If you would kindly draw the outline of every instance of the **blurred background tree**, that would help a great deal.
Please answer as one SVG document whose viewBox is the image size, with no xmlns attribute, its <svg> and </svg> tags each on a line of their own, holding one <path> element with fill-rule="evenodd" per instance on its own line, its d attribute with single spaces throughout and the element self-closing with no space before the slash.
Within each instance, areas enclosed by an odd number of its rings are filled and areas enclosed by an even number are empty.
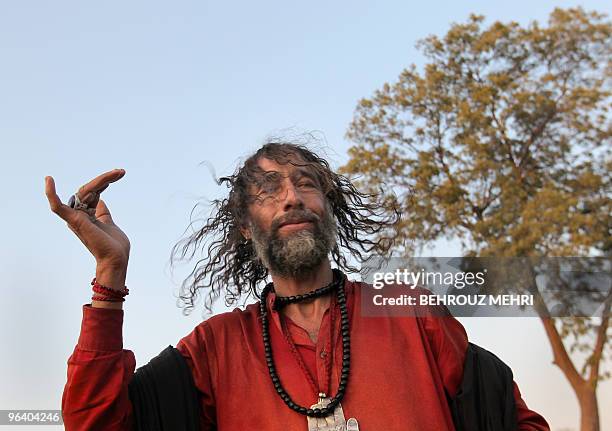
<svg viewBox="0 0 612 431">
<path fill-rule="evenodd" d="M 612 57 L 611 24 L 605 15 L 576 8 L 553 10 L 547 26 L 496 22 L 483 29 L 484 17 L 472 15 L 466 23 L 452 25 L 445 37 L 430 36 L 417 43 L 428 61 L 421 72 L 413 65 L 401 72 L 399 79 L 360 101 L 346 135 L 354 144 L 349 151 L 349 162 L 340 170 L 352 177 L 362 189 L 375 194 L 382 185 L 386 191 L 381 204 L 390 210 L 396 204 L 402 209 L 403 221 L 397 226 L 395 250 L 407 255 L 442 237 L 459 239 L 466 256 L 577 256 L 610 255 L 612 249 L 611 190 L 611 125 L 609 113 L 611 99 Z M 581 431 L 600 430 L 596 390 L 599 380 L 609 377 L 600 366 L 610 356 L 609 329 L 610 299 L 609 295 L 600 318 L 551 318 L 545 304 L 539 303 L 538 311 L 552 348 L 554 360 L 570 383 L 581 405 Z M 576 349 L 587 359 L 577 367 Z"/>
</svg>

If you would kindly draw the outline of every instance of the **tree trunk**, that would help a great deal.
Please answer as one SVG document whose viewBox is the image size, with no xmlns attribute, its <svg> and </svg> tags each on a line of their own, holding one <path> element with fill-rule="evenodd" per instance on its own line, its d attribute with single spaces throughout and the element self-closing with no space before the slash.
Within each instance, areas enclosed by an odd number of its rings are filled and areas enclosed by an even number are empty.
<svg viewBox="0 0 612 431">
<path fill-rule="evenodd" d="M 554 359 L 553 363 L 559 367 L 568 380 L 577 397 L 580 408 L 580 431 L 600 431 L 598 407 L 598 403 L 596 395 L 596 381 L 594 385 L 590 384 L 577 373 L 564 347 L 551 319 L 541 318 L 543 324 L 553 351 Z"/>
<path fill-rule="evenodd" d="M 533 270 L 531 267 L 531 285 L 529 290 L 534 296 L 534 305 L 540 317 L 553 352 L 553 363 L 559 367 L 569 382 L 577 397 L 580 408 L 580 431 L 600 431 L 598 405 L 596 393 L 598 378 L 599 361 L 601 360 L 601 353 L 605 343 L 609 319 L 609 309 L 612 296 L 607 299 L 602 321 L 597 337 L 598 345 L 595 349 L 595 363 L 591 365 L 591 370 L 594 374 L 585 379 L 577 370 L 568 353 L 547 307 L 537 287 Z"/>
<path fill-rule="evenodd" d="M 600 431 L 599 423 L 598 404 L 596 394 L 596 389 L 589 385 L 585 385 L 584 388 L 576 393 L 580 407 L 580 431 Z"/>
</svg>

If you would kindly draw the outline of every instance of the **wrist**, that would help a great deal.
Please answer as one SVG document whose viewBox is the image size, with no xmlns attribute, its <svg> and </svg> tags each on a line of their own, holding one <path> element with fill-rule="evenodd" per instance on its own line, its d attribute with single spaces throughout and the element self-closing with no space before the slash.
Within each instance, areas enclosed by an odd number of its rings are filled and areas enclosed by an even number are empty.
<svg viewBox="0 0 612 431">
<path fill-rule="evenodd" d="M 127 270 L 127 266 L 116 265 L 112 264 L 98 263 L 96 270 L 96 278 L 97 282 L 103 285 L 113 289 L 121 289 L 125 287 L 125 283 Z"/>
<path fill-rule="evenodd" d="M 96 308 L 100 308 L 115 309 L 119 310 L 123 309 L 123 302 L 114 302 L 100 301 L 92 300 L 91 305 L 91 307 Z"/>
</svg>

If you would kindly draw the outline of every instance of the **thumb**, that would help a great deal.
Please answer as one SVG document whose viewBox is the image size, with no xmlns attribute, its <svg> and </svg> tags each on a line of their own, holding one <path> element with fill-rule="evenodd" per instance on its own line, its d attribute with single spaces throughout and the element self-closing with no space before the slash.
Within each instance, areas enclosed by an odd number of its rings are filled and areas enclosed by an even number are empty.
<svg viewBox="0 0 612 431">
<path fill-rule="evenodd" d="M 95 219 L 105 224 L 114 224 L 111 214 L 109 209 L 105 203 L 101 198 L 96 206 Z"/>
</svg>

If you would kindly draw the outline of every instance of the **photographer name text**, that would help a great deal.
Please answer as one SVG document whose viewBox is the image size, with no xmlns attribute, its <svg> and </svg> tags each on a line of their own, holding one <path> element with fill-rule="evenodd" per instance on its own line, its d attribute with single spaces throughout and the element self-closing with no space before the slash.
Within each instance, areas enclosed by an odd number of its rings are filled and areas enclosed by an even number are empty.
<svg viewBox="0 0 612 431">
<path fill-rule="evenodd" d="M 492 295 L 485 295 L 481 294 L 471 295 L 460 294 L 446 295 L 438 295 L 434 294 L 415 296 L 405 294 L 397 296 L 387 297 L 381 294 L 372 296 L 373 304 L 377 306 L 437 306 L 441 305 L 448 306 L 463 306 L 467 305 L 474 306 L 478 305 L 495 306 L 533 306 L 533 295 L 512 295 L 508 294 Z"/>
</svg>

